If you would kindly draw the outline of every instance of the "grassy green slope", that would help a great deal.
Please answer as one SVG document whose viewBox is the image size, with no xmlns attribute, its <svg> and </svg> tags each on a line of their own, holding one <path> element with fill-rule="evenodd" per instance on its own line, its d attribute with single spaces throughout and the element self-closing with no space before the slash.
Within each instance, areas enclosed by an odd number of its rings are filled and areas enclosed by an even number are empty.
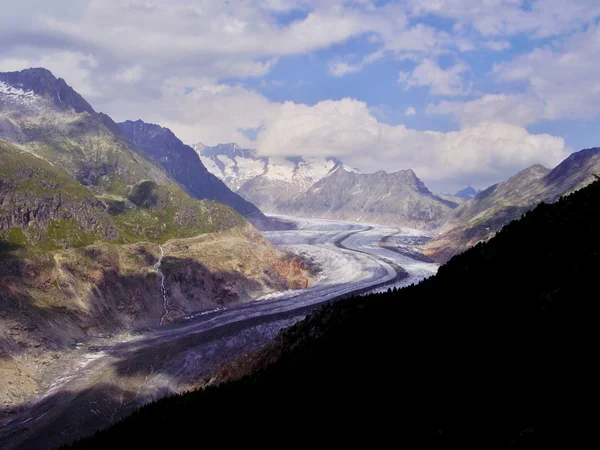
<svg viewBox="0 0 600 450">
<path fill-rule="evenodd" d="M 0 139 L 0 237 L 5 248 L 32 247 L 43 250 L 62 247 L 87 245 L 102 240 L 111 240 L 118 237 L 118 232 L 111 218 L 100 201 L 87 189 L 61 170 L 38 158 L 27 153 Z"/>
<path fill-rule="evenodd" d="M 109 193 L 119 195 L 126 195 L 131 186 L 140 180 L 149 179 L 162 183 L 167 182 L 168 178 L 164 171 L 151 162 L 134 148 L 124 139 L 107 127 L 99 115 L 84 113 L 76 114 L 55 114 L 48 117 L 33 117 L 18 122 L 26 138 L 26 146 L 36 154 L 48 161 L 65 169 L 78 181 L 99 193 Z"/>
<path fill-rule="evenodd" d="M 147 158 L 142 151 L 126 138 L 110 117 L 96 111 L 62 79 L 58 79 L 47 70 L 39 68 L 0 74 L 0 80 L 35 94 L 28 102 L 0 99 L 0 120 L 9 126 L 2 128 L 7 140 L 19 143 L 21 149 L 12 148 L 10 158 L 0 167 L 0 171 L 11 172 L 14 166 L 20 179 L 18 183 L 3 183 L 4 198 L 0 232 L 5 242 L 43 249 L 81 246 L 101 241 L 134 242 L 145 240 L 162 242 L 170 238 L 188 237 L 203 233 L 222 230 L 244 223 L 234 211 L 209 202 L 198 202 L 190 197 L 174 182 L 160 165 Z M 160 204 L 135 204 L 135 197 L 144 186 L 149 187 L 160 200 Z M 39 171 L 37 178 L 26 181 L 29 165 Z M 52 197 L 53 185 L 57 186 L 59 197 Z M 3 142 L 3 149 L 11 146 Z"/>
<path fill-rule="evenodd" d="M 161 242 L 174 238 L 192 237 L 200 234 L 229 229 L 246 223 L 244 219 L 230 208 L 222 204 L 212 201 L 192 199 L 175 184 L 159 185 L 151 181 L 144 181 L 133 186 L 126 200 L 105 199 L 116 223 L 121 231 L 121 242 L 136 242 L 142 240 Z"/>
<path fill-rule="evenodd" d="M 3 251 L 20 249 L 45 251 L 60 248 L 79 247 L 105 241 L 124 243 L 144 241 L 163 242 L 172 238 L 192 237 L 200 234 L 224 230 L 246 223 L 244 219 L 229 207 L 212 201 L 199 201 L 190 197 L 176 184 L 159 185 L 152 181 L 143 181 L 126 189 L 126 197 L 106 194 L 97 198 L 91 190 L 79 183 L 63 170 L 0 139 L 0 247 Z"/>
</svg>

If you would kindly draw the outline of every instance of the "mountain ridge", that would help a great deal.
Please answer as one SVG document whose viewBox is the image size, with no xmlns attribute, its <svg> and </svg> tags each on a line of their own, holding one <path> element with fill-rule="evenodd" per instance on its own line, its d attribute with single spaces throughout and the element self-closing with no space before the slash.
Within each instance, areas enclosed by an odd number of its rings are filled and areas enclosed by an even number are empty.
<svg viewBox="0 0 600 450">
<path fill-rule="evenodd" d="M 50 71 L 44 68 L 33 68 L 15 72 L 8 72 L 0 73 L 0 81 L 20 89 L 24 88 L 39 96 L 45 96 L 51 98 L 56 108 L 65 109 L 72 107 L 76 113 L 86 112 L 92 115 L 97 113 L 85 99 L 66 83 L 64 79 L 55 77 Z"/>
<path fill-rule="evenodd" d="M 0 73 L 0 82 L 17 84 L 11 87 L 21 93 L 16 97 L 5 89 L 0 92 L 0 137 L 7 140 L 51 164 L 62 168 L 78 181 L 99 195 L 108 193 L 125 197 L 129 187 L 142 179 L 149 179 L 160 184 L 171 182 L 164 170 L 154 164 L 135 148 L 130 145 L 120 132 L 116 133 L 114 122 L 106 115 L 95 111 L 85 100 L 63 81 L 58 79 L 45 69 L 30 69 L 19 72 Z"/>
<path fill-rule="evenodd" d="M 554 203 L 562 197 L 586 186 L 594 180 L 593 173 L 600 171 L 600 147 L 596 147 L 573 153 L 551 170 L 539 164 L 535 164 L 525 169 L 508 179 L 479 192 L 476 196 L 455 210 L 439 228 L 440 234 L 424 246 L 425 254 L 440 262 L 444 262 L 480 242 L 488 240 L 504 226 L 541 203 Z"/>
<path fill-rule="evenodd" d="M 289 214 L 299 214 L 305 216 L 377 223 L 387 225 L 398 225 L 424 229 L 429 224 L 446 216 L 457 204 L 433 195 L 411 169 L 390 173 L 379 171 L 373 174 L 364 174 L 346 170 L 344 166 L 339 166 L 327 176 L 318 181 L 305 192 L 286 204 L 280 206 L 279 211 Z"/>
<path fill-rule="evenodd" d="M 222 144 L 213 148 L 198 144 L 195 148 L 206 167 L 238 193 L 270 213 L 366 222 L 423 228 L 442 218 L 457 206 L 456 202 L 433 195 L 411 169 L 388 174 L 384 170 L 370 174 L 362 174 L 335 158 L 317 158 L 289 157 L 285 158 L 259 157 L 255 150 L 242 149 L 235 144 Z M 346 173 L 356 175 L 342 176 Z"/>
<path fill-rule="evenodd" d="M 149 124 L 138 120 L 119 123 L 118 126 L 122 133 L 153 161 L 158 164 L 191 195 L 196 198 L 218 201 L 230 206 L 260 229 L 273 229 L 278 227 L 277 223 L 268 218 L 255 206 L 230 190 L 224 183 L 206 169 L 194 149 L 186 145 L 169 129 L 156 124 Z"/>
</svg>

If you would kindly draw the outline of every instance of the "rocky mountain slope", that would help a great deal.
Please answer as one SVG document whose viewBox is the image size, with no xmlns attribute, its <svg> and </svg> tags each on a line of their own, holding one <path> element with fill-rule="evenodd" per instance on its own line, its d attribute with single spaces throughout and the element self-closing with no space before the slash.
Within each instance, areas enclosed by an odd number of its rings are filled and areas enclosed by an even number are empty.
<svg viewBox="0 0 600 450">
<path fill-rule="evenodd" d="M 367 222 L 423 228 L 437 220 L 441 219 L 451 212 L 457 205 L 432 194 L 418 178 L 412 170 L 408 170 L 391 173 L 380 171 L 373 174 L 364 174 L 348 170 L 344 166 L 340 166 L 331 173 L 317 182 L 304 193 L 279 207 L 278 211 L 303 216 Z"/>
<path fill-rule="evenodd" d="M 207 199 L 199 200 L 188 195 L 177 178 L 180 174 L 166 163 L 164 168 L 152 160 L 159 156 L 150 152 L 151 159 L 124 135 L 109 117 L 97 112 L 62 80 L 43 69 L 32 69 L 16 73 L 0 74 L 0 366 L 17 372 L 36 366 L 40 361 L 53 362 L 47 356 L 49 351 L 58 352 L 88 337 L 141 326 L 158 325 L 198 311 L 245 302 L 276 291 L 307 286 L 310 282 L 309 270 L 301 261 L 276 249 L 239 214 L 229 206 Z M 12 386 L 1 384 L 0 388 L 5 402 L 19 402 L 34 391 L 19 394 Z M 179 150 L 166 148 L 165 157 L 177 157 Z M 189 149 L 196 162 L 198 157 Z"/>
<path fill-rule="evenodd" d="M 4 236 L 4 245 L 16 249 L 29 246 L 44 249 L 59 248 L 65 246 L 79 246 L 104 240 L 118 239 L 119 232 L 104 204 L 87 189 L 67 174 L 46 162 L 0 139 L 0 238 Z"/>
<path fill-rule="evenodd" d="M 0 365 L 3 375 L 0 379 L 0 411 L 32 400 L 48 372 L 60 361 L 61 355 L 79 342 L 139 328 L 159 326 L 200 311 L 222 308 L 252 300 L 275 291 L 308 287 L 310 283 L 310 271 L 300 260 L 275 249 L 255 228 L 247 223 L 218 233 L 208 233 L 189 238 L 168 240 L 161 245 L 147 241 L 121 245 L 105 243 L 49 252 L 0 252 Z"/>
<path fill-rule="evenodd" d="M 443 193 L 437 193 L 434 195 L 436 195 L 442 199 L 448 201 L 457 205 L 461 205 L 468 201 L 461 197 L 456 197 L 456 196 Z"/>
<path fill-rule="evenodd" d="M 63 169 L 79 182 L 95 193 L 126 196 L 131 185 L 145 179 L 161 183 L 172 182 L 164 171 L 146 158 L 120 135 L 118 127 L 108 116 L 95 112 L 87 102 L 61 79 L 57 79 L 46 69 L 31 69 L 18 72 L 0 73 L 0 137 L 57 167 Z"/>
<path fill-rule="evenodd" d="M 441 262 L 446 261 L 454 255 L 462 252 L 480 242 L 488 240 L 504 226 L 542 202 L 553 203 L 561 197 L 584 187 L 594 180 L 594 173 L 600 172 L 600 148 L 592 148 L 573 153 L 552 171 L 540 165 L 531 166 L 507 180 L 480 192 L 472 199 L 459 207 L 440 227 L 440 235 L 425 246 L 425 254 Z"/>
<path fill-rule="evenodd" d="M 167 128 L 137 120 L 123 122 L 118 125 L 123 134 L 143 152 L 145 156 L 164 168 L 168 175 L 184 187 L 189 194 L 196 198 L 213 200 L 231 206 L 259 229 L 272 229 L 277 228 L 277 224 L 267 217 L 254 205 L 229 189 L 224 183 L 206 169 L 196 153 L 192 148 L 184 144 Z"/>
<path fill-rule="evenodd" d="M 411 170 L 389 174 L 382 171 L 372 174 L 361 174 L 333 158 L 272 158 L 258 157 L 253 150 L 242 149 L 234 144 L 225 144 L 210 148 L 197 143 L 195 148 L 207 168 L 240 194 L 266 211 L 279 214 L 369 222 L 422 228 L 446 215 L 457 206 L 457 202 L 441 198 L 432 194 Z"/>
</svg>

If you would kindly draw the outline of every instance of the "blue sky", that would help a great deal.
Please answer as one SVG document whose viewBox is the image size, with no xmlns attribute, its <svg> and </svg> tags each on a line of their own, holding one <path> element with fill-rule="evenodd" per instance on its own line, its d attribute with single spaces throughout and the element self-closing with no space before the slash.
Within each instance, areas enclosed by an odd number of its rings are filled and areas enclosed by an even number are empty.
<svg viewBox="0 0 600 450">
<path fill-rule="evenodd" d="M 335 156 L 365 172 L 411 168 L 434 190 L 455 190 L 468 184 L 483 188 L 538 162 L 553 167 L 572 151 L 598 145 L 598 120 L 600 113 L 600 3 L 596 0 L 553 1 L 547 0 L 405 0 L 401 1 L 243 0 L 225 2 L 214 0 L 54 0 L 26 0 L 5 7 L 0 22 L 0 70 L 5 71 L 44 66 L 66 80 L 96 107 L 118 120 L 141 119 L 170 127 L 186 143 L 235 142 L 266 155 L 297 156 Z"/>
</svg>

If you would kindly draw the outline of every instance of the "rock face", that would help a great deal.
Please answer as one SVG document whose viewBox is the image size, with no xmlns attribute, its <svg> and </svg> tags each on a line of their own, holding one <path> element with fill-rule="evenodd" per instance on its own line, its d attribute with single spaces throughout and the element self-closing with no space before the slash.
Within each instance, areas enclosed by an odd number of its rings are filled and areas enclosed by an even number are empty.
<svg viewBox="0 0 600 450">
<path fill-rule="evenodd" d="M 504 226 L 542 202 L 553 203 L 561 197 L 584 187 L 595 179 L 593 174 L 600 172 L 600 148 L 592 148 L 573 153 L 552 171 L 540 165 L 534 165 L 510 178 L 478 193 L 474 198 L 459 207 L 440 227 L 440 235 L 425 246 L 425 253 L 440 262 L 445 262 L 454 255 L 462 252 L 478 243 L 489 239 Z"/>
<path fill-rule="evenodd" d="M 213 200 L 230 206 L 260 229 L 271 229 L 275 227 L 265 215 L 254 205 L 229 189 L 223 182 L 205 168 L 194 149 L 184 144 L 169 129 L 153 124 L 148 124 L 139 120 L 134 122 L 128 121 L 119 124 L 120 129 L 126 137 L 140 149 L 151 160 L 163 167 L 170 177 L 182 185 L 190 195 L 196 198 Z"/>
<path fill-rule="evenodd" d="M 473 187 L 469 186 L 468 187 L 461 190 L 454 194 L 455 197 L 461 198 L 467 200 L 469 200 L 473 198 L 479 191 L 475 190 Z"/>
<path fill-rule="evenodd" d="M 33 156 L 0 139 L 0 239 L 4 236 L 4 245 L 13 248 L 25 247 L 29 245 L 46 249 L 83 245 L 102 240 L 111 240 L 119 238 L 119 232 L 103 203 L 90 192 L 66 174 Z"/>
<path fill-rule="evenodd" d="M 458 204 L 432 194 L 411 170 L 389 174 L 382 171 L 372 174 L 362 174 L 333 158 L 259 158 L 254 150 L 242 149 L 234 144 L 223 144 L 212 148 L 197 144 L 195 148 L 206 167 L 242 196 L 259 206 L 262 210 L 274 213 L 417 227 L 422 228 L 447 215 Z"/>
<path fill-rule="evenodd" d="M 429 224 L 446 216 L 457 205 L 433 195 L 411 169 L 392 173 L 381 171 L 371 174 L 362 174 L 340 166 L 329 175 L 317 182 L 304 193 L 288 203 L 280 206 L 281 212 L 298 214 L 302 216 L 327 218 L 423 228 Z"/>
</svg>

